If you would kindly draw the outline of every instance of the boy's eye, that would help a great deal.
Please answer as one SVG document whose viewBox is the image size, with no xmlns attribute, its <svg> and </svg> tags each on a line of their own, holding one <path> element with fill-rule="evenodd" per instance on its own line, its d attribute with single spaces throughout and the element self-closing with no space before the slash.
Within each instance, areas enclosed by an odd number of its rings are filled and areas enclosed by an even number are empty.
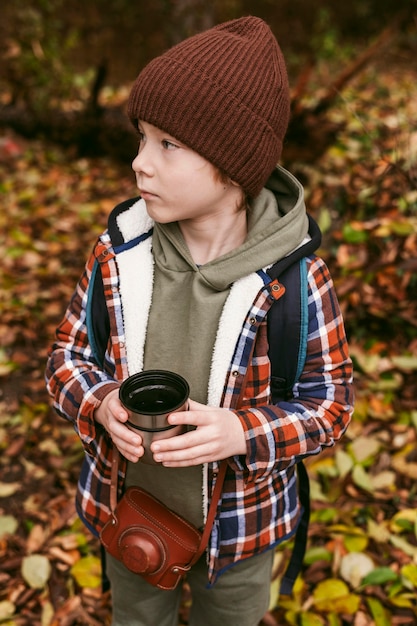
<svg viewBox="0 0 417 626">
<path fill-rule="evenodd" d="M 163 140 L 162 143 L 163 147 L 168 150 L 172 150 L 173 149 L 178 148 L 178 146 L 172 142 L 168 140 Z"/>
</svg>

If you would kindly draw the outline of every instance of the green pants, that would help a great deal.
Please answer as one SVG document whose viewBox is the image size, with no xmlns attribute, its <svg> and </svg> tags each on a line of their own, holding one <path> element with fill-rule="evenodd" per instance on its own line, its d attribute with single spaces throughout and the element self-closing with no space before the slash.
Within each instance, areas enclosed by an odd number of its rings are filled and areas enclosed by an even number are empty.
<svg viewBox="0 0 417 626">
<path fill-rule="evenodd" d="M 207 589 L 207 567 L 204 555 L 186 576 L 190 586 L 192 595 L 192 604 L 190 612 L 189 626 L 257 626 L 268 610 L 271 575 L 274 551 L 270 550 L 265 553 L 241 562 L 225 572 L 211 589 Z M 132 573 L 119 562 L 107 554 L 107 574 L 111 583 L 113 611 L 112 626 L 178 626 L 179 620 L 178 615 L 181 599 L 181 584 L 174 591 L 164 591 L 150 585 L 139 576 Z"/>
</svg>

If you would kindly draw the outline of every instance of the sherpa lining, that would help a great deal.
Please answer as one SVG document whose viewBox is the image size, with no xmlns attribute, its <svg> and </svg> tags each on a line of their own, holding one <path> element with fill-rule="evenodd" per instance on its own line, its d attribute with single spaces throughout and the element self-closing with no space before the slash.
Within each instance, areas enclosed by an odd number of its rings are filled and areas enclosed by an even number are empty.
<svg viewBox="0 0 417 626">
<path fill-rule="evenodd" d="M 144 358 L 144 349 L 147 324 L 152 298 L 154 271 L 154 260 L 151 252 L 152 246 L 152 239 L 151 235 L 135 247 L 122 251 L 116 255 L 116 261 L 119 269 L 120 287 L 126 342 L 127 363 L 129 375 L 137 373 L 143 370 Z M 117 223 L 125 241 L 128 242 L 143 233 L 151 231 L 153 224 L 146 211 L 146 205 L 144 200 L 140 199 L 126 211 L 120 214 L 117 219 Z"/>
</svg>

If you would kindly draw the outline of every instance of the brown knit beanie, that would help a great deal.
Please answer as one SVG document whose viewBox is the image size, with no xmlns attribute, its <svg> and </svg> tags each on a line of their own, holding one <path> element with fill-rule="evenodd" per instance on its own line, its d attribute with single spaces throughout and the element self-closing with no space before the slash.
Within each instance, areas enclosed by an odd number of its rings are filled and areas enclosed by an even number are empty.
<svg viewBox="0 0 417 626">
<path fill-rule="evenodd" d="M 201 155 L 223 171 L 252 197 L 258 195 L 279 160 L 289 117 L 290 101 L 287 75 L 283 55 L 270 28 L 261 18 L 248 16 L 221 24 L 185 40 L 153 60 L 141 71 L 132 88 L 128 103 L 128 114 L 134 126 L 141 119 L 165 131 Z"/>
</svg>

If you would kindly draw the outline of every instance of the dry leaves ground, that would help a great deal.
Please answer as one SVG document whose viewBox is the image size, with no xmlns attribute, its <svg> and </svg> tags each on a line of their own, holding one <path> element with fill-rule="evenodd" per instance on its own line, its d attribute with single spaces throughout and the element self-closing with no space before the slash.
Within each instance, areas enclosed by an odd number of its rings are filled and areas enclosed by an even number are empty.
<svg viewBox="0 0 417 626">
<path fill-rule="evenodd" d="M 323 255 L 331 268 L 345 315 L 356 371 L 357 404 L 352 424 L 342 444 L 308 463 L 312 484 L 312 520 L 304 569 L 291 598 L 282 598 L 276 610 L 279 573 L 292 545 L 278 549 L 270 612 L 265 617 L 265 625 L 319 626 L 417 624 L 417 308 L 417 118 L 416 73 L 407 68 L 385 73 L 372 67 L 346 91 L 331 116 L 345 124 L 336 144 L 316 164 L 292 163 L 292 167 L 306 182 L 309 208 L 324 229 Z M 105 226 L 107 215 L 115 203 L 135 193 L 132 176 L 104 159 L 86 160 L 39 142 L 28 143 L 9 134 L 0 138 L 0 233 L 2 253 L 0 288 L 0 623 L 12 626 L 89 626 L 109 624 L 109 598 L 100 589 L 100 564 L 98 546 L 77 520 L 73 502 L 82 450 L 70 426 L 52 413 L 44 388 L 43 375 L 46 351 L 95 237 Z M 182 623 L 186 624 L 188 596 L 182 605 Z"/>
</svg>

